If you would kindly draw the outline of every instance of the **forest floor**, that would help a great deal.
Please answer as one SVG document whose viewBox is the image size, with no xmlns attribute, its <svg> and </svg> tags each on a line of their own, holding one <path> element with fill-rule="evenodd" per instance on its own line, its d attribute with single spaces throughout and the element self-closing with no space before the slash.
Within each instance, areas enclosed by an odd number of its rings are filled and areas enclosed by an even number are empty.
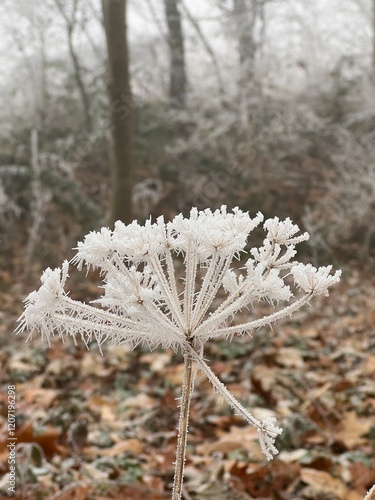
<svg viewBox="0 0 375 500">
<path fill-rule="evenodd" d="M 212 369 L 243 404 L 258 418 L 273 414 L 284 431 L 276 443 L 280 453 L 273 461 L 267 462 L 261 452 L 255 431 L 221 401 L 203 376 L 198 375 L 191 407 L 184 500 L 214 500 L 247 499 L 280 500 L 361 500 L 375 481 L 375 288 L 374 266 L 359 272 L 354 264 L 345 266 L 341 283 L 332 290 L 329 298 L 316 298 L 312 304 L 289 319 L 275 325 L 273 330 L 261 329 L 251 337 L 207 345 L 205 356 Z M 17 470 L 15 498 L 61 500 L 141 499 L 156 500 L 170 498 L 175 456 L 176 431 L 183 366 L 181 357 L 170 351 L 151 353 L 141 348 L 131 351 L 125 346 L 106 347 L 103 357 L 94 345 L 89 351 L 68 341 L 63 344 L 57 338 L 49 348 L 36 338 L 28 342 L 13 334 L 16 319 L 22 311 L 22 301 L 30 289 L 20 283 L 14 284 L 9 271 L 3 270 L 1 275 L 0 350 L 0 477 L 0 498 L 7 498 L 9 459 L 8 387 L 15 386 L 16 406 Z M 94 284 L 88 279 L 86 288 L 82 285 L 75 293 L 78 298 L 92 298 Z"/>
</svg>

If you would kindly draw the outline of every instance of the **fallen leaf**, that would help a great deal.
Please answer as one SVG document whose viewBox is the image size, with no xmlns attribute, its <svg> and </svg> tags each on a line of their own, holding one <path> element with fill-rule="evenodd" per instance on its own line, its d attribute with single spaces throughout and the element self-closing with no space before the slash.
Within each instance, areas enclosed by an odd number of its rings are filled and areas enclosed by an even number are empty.
<svg viewBox="0 0 375 500">
<path fill-rule="evenodd" d="M 266 365 L 255 365 L 251 373 L 251 380 L 253 391 L 255 392 L 264 398 L 268 405 L 273 405 L 275 401 L 272 391 L 276 386 L 276 384 L 278 369 L 276 368 L 272 368 Z"/>
<path fill-rule="evenodd" d="M 263 456 L 258 445 L 258 435 L 257 430 L 251 427 L 240 427 L 232 426 L 229 432 L 218 431 L 220 438 L 215 442 L 211 443 L 207 443 L 197 446 L 197 453 L 204 455 L 208 455 L 214 452 L 220 452 L 226 454 L 235 451 L 245 451 L 251 454 L 253 460 L 257 459 L 262 460 Z"/>
<path fill-rule="evenodd" d="M 47 457 L 51 457 L 55 453 L 64 451 L 63 448 L 57 441 L 60 435 L 60 430 L 54 428 L 49 426 L 45 426 L 41 429 L 35 429 L 33 423 L 29 422 L 17 429 L 15 437 L 17 440 L 17 444 L 24 443 L 37 443 L 43 450 Z M 4 450 L 9 441 L 0 441 L 0 451 Z"/>
<path fill-rule="evenodd" d="M 156 373 L 160 372 L 170 364 L 172 357 L 172 351 L 166 351 L 168 352 L 157 353 L 157 355 L 154 353 L 148 353 L 141 356 L 140 361 L 143 363 L 148 363 L 150 366 L 150 370 Z"/>
<path fill-rule="evenodd" d="M 138 395 L 130 397 L 125 398 L 123 404 L 124 407 L 129 408 L 135 408 L 150 409 L 154 407 L 156 403 L 155 399 L 141 392 Z"/>
<path fill-rule="evenodd" d="M 266 365 L 255 365 L 252 370 L 251 374 L 253 379 L 259 381 L 261 387 L 264 392 L 269 392 L 274 387 L 276 383 L 276 379 L 278 371 L 276 368 L 272 368 Z"/>
<path fill-rule="evenodd" d="M 25 402 L 30 403 L 35 403 L 44 408 L 49 408 L 52 403 L 59 394 L 60 392 L 59 390 L 40 388 L 36 388 L 34 389 L 29 389 L 25 391 L 25 397 L 24 395 Z"/>
<path fill-rule="evenodd" d="M 375 355 L 368 355 L 367 358 L 365 366 L 365 372 L 369 375 L 375 374 Z"/>
<path fill-rule="evenodd" d="M 94 488 L 90 485 L 86 485 L 78 484 L 76 485 L 70 485 L 61 492 L 58 495 L 59 500 L 85 500 Z"/>
<path fill-rule="evenodd" d="M 181 386 L 183 381 L 184 365 L 183 363 L 179 363 L 181 364 L 166 367 L 162 372 L 163 377 L 169 382 L 174 385 Z"/>
<path fill-rule="evenodd" d="M 129 452 L 138 455 L 142 452 L 143 444 L 138 440 L 132 437 L 131 439 L 120 441 L 110 448 L 100 448 L 94 447 L 84 448 L 85 455 L 91 456 L 107 456 L 112 457 L 117 456 L 125 452 Z"/>
<path fill-rule="evenodd" d="M 368 467 L 362 462 L 355 462 L 350 464 L 349 468 L 354 485 L 356 490 L 361 492 L 362 495 L 364 495 L 368 489 L 370 485 L 372 485 L 375 481 L 375 472 Z"/>
<path fill-rule="evenodd" d="M 117 410 L 117 403 L 113 401 L 107 397 L 96 395 L 94 395 L 89 398 L 88 402 L 88 406 L 93 409 L 100 413 L 101 420 L 108 422 L 114 422 L 118 419 Z"/>
<path fill-rule="evenodd" d="M 242 464 L 236 463 L 230 471 L 231 476 L 239 478 L 247 491 L 255 498 L 266 497 L 271 496 L 274 491 L 280 492 L 284 490 L 299 476 L 300 468 L 299 464 L 293 463 L 286 464 L 276 459 L 275 461 L 251 470 L 253 466 L 246 464 Z"/>
<path fill-rule="evenodd" d="M 278 349 L 276 359 L 279 364 L 287 368 L 298 368 L 300 369 L 304 367 L 304 362 L 300 350 L 296 348 L 290 347 L 282 347 Z"/>
<path fill-rule="evenodd" d="M 324 471 L 320 471 L 312 468 L 301 468 L 301 478 L 304 483 L 311 486 L 318 494 L 331 495 L 335 495 L 338 499 L 342 500 L 346 500 L 348 491 L 347 487 L 340 480 L 333 477 L 328 473 Z"/>
<path fill-rule="evenodd" d="M 365 438 L 363 436 L 369 432 L 372 426 L 371 422 L 372 421 L 358 418 L 355 412 L 347 412 L 344 416 L 339 428 L 338 432 L 336 434 L 336 439 L 343 442 L 348 448 L 352 448 L 354 446 L 362 444 L 365 442 Z"/>
<path fill-rule="evenodd" d="M 112 371 L 112 368 L 104 368 L 102 362 L 98 362 L 98 356 L 90 352 L 84 353 L 84 354 L 80 363 L 80 372 L 82 377 L 96 376 L 99 377 L 106 377 L 110 375 Z"/>
</svg>

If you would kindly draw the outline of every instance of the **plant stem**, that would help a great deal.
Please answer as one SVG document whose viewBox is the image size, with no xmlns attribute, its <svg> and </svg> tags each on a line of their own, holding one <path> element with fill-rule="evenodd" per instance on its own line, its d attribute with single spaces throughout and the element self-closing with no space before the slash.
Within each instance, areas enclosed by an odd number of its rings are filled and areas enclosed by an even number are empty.
<svg viewBox="0 0 375 500">
<path fill-rule="evenodd" d="M 174 481 L 172 496 L 172 500 L 181 500 L 183 482 L 184 470 L 186 455 L 187 438 L 191 397 L 196 372 L 193 368 L 193 362 L 189 354 L 185 352 L 184 357 L 184 376 L 183 380 L 178 431 L 178 435 L 175 466 Z"/>
</svg>

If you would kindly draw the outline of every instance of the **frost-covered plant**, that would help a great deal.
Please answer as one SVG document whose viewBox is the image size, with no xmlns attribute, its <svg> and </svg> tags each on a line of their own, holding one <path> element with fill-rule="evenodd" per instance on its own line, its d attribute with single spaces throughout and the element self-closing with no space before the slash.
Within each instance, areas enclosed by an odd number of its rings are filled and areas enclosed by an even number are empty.
<svg viewBox="0 0 375 500">
<path fill-rule="evenodd" d="M 157 347 L 170 348 L 183 354 L 185 366 L 181 402 L 173 499 L 181 498 L 190 402 L 197 366 L 209 380 L 217 392 L 248 422 L 258 430 L 260 446 L 268 460 L 278 453 L 274 443 L 276 436 L 282 432 L 273 418 L 258 420 L 241 405 L 215 375 L 203 358 L 204 345 L 208 340 L 220 338 L 232 339 L 234 335 L 241 335 L 290 315 L 319 294 L 328 295 L 328 288 L 339 281 L 340 271 L 330 275 L 331 266 L 317 268 L 293 261 L 296 244 L 308 239 L 308 234 L 297 235 L 300 229 L 289 220 L 269 219 L 263 224 L 267 234 L 262 246 L 246 251 L 249 233 L 264 220 L 260 212 L 254 219 L 236 207 L 231 213 L 223 206 L 217 211 L 192 209 L 189 218 L 179 215 L 166 224 L 161 216 L 155 223 L 147 221 L 143 227 L 136 222 L 126 225 L 117 221 L 114 230 L 103 228 L 98 232 L 91 232 L 78 244 L 77 253 L 72 261 L 80 270 L 84 266 L 101 269 L 104 294 L 93 306 L 72 299 L 64 289 L 68 274 L 68 261 L 64 262 L 61 269 L 47 269 L 41 278 L 42 286 L 29 295 L 17 331 L 38 330 L 49 343 L 52 335 L 80 337 L 87 346 L 94 339 L 100 347 L 105 343 L 139 345 L 147 344 L 152 350 Z M 275 306 L 276 311 L 263 317 L 249 319 L 239 324 L 235 323 L 236 314 L 260 301 L 265 301 Z M 231 268 L 234 260 L 243 253 L 249 256 L 240 271 Z M 184 265 L 184 275 L 179 277 L 175 265 L 182 258 Z M 284 282 L 289 274 L 294 280 L 294 288 Z M 223 301 L 216 306 L 219 291 Z M 302 290 L 295 296 L 296 289 Z"/>
</svg>

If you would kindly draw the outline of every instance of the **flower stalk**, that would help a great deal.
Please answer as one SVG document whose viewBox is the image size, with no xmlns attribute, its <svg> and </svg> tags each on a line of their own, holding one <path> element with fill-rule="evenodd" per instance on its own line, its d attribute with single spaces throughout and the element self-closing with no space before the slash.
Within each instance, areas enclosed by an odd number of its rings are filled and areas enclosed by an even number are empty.
<svg viewBox="0 0 375 500">
<path fill-rule="evenodd" d="M 190 353 L 184 353 L 184 370 L 182 392 L 180 402 L 180 411 L 178 427 L 178 432 L 174 478 L 174 482 L 172 494 L 172 500 L 179 500 L 182 495 L 183 478 L 186 459 L 187 438 L 189 421 L 189 415 L 191 399 L 196 371 L 194 368 L 192 359 Z"/>
</svg>

